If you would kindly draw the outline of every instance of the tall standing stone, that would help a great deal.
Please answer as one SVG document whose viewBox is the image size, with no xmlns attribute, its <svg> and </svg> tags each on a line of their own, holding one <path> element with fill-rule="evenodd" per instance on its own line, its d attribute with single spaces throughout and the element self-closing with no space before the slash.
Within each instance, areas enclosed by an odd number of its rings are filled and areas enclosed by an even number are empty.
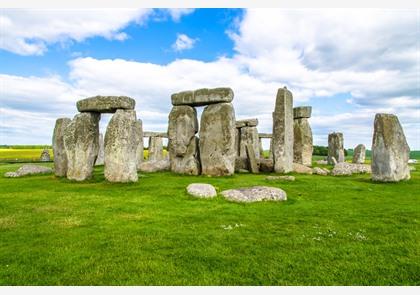
<svg viewBox="0 0 420 295">
<path fill-rule="evenodd" d="M 151 136 L 150 138 L 149 136 L 148 156 L 148 160 L 151 161 L 159 161 L 164 159 L 163 152 L 163 141 L 162 137 L 156 136 Z"/>
<path fill-rule="evenodd" d="M 66 151 L 64 145 L 64 133 L 67 127 L 71 123 L 71 119 L 67 118 L 58 118 L 56 122 L 53 135 L 52 144 L 53 151 L 54 157 L 54 169 L 55 175 L 61 177 L 65 177 L 67 173 L 67 156 Z"/>
<path fill-rule="evenodd" d="M 335 158 L 338 164 L 339 163 L 344 162 L 345 159 L 344 150 L 343 134 L 338 132 L 334 132 L 329 134 L 328 139 L 328 164 L 334 164 L 334 160 L 331 158 Z"/>
<path fill-rule="evenodd" d="M 293 123 L 293 97 L 291 92 L 286 87 L 278 89 L 276 100 L 275 109 L 273 113 L 273 129 L 272 148 L 274 164 L 274 171 L 278 173 L 285 173 L 293 171 L 293 146 L 294 142 Z"/>
<path fill-rule="evenodd" d="M 138 180 L 137 171 L 137 162 L 138 158 L 137 153 L 138 146 L 140 139 L 140 135 L 139 131 L 140 125 L 136 118 L 136 112 L 133 110 L 128 110 L 118 109 L 112 117 L 108 125 L 105 136 L 105 166 L 104 173 L 107 180 L 111 182 L 134 182 Z"/>
<path fill-rule="evenodd" d="M 195 136 L 198 131 L 198 123 L 196 110 L 192 106 L 181 105 L 179 106 L 174 106 L 169 114 L 168 135 L 168 150 L 169 154 L 171 171 L 177 173 L 195 175 L 200 174 L 200 163 L 198 157 L 198 138 Z"/>
<path fill-rule="evenodd" d="M 95 166 L 104 165 L 104 140 L 103 135 L 101 132 L 99 135 L 99 146 L 98 155 L 95 162 Z"/>
<path fill-rule="evenodd" d="M 138 171 L 144 159 L 144 144 L 143 131 L 143 127 L 142 120 L 138 119 L 138 127 L 139 139 L 139 143 L 137 149 L 137 169 Z"/>
<path fill-rule="evenodd" d="M 363 164 L 365 161 L 366 147 L 362 144 L 360 144 L 355 147 L 353 156 L 352 163 Z"/>
<path fill-rule="evenodd" d="M 390 114 L 376 114 L 374 122 L 374 131 L 372 145 L 372 159 L 371 164 L 372 176 L 372 180 L 383 182 L 395 182 L 410 179 L 410 172 L 408 164 L 410 150 L 405 137 L 404 133 L 397 116 Z"/>
<path fill-rule="evenodd" d="M 81 181 L 91 178 L 93 170 L 94 162 L 97 156 L 99 147 L 99 125 L 100 113 L 84 112 L 76 115 L 74 118 L 68 125 L 64 132 L 64 144 L 68 160 L 67 179 Z"/>
<path fill-rule="evenodd" d="M 208 105 L 204 110 L 201 117 L 200 136 L 199 146 L 200 148 L 200 156 L 202 168 L 202 174 L 206 175 L 217 176 L 230 175 L 234 173 L 236 153 L 235 148 L 235 115 L 233 105 L 230 103 L 219 103 L 217 104 Z"/>
<path fill-rule="evenodd" d="M 312 165 L 313 142 L 312 131 L 308 119 L 311 115 L 312 108 L 308 106 L 303 107 L 298 107 L 293 109 L 294 117 L 294 144 L 293 148 L 294 154 L 294 162 L 308 166 Z"/>
</svg>

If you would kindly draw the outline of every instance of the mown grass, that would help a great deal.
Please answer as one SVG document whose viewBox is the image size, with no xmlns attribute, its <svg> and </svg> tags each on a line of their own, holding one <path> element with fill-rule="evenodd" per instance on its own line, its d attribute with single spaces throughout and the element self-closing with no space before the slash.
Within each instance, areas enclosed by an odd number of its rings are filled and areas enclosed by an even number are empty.
<svg viewBox="0 0 420 295">
<path fill-rule="evenodd" d="M 409 181 L 392 184 L 371 183 L 368 175 L 341 177 L 309 175 L 296 175 L 296 181 L 277 183 L 264 181 L 265 175 L 240 174 L 230 177 L 181 176 L 168 173 L 143 174 L 137 184 L 112 184 L 104 180 L 102 167 L 96 167 L 92 181 L 77 183 L 47 175 L 42 175 L 13 179 L 3 178 L 4 172 L 18 169 L 18 164 L 1 164 L 0 170 L 0 285 L 419 285 L 420 261 L 419 219 L 420 164 Z M 185 187 L 192 182 L 212 183 L 218 190 L 257 185 L 268 185 L 283 188 L 289 196 L 286 202 L 268 202 L 249 204 L 230 203 L 221 197 L 209 200 L 194 199 L 186 194 Z"/>
</svg>

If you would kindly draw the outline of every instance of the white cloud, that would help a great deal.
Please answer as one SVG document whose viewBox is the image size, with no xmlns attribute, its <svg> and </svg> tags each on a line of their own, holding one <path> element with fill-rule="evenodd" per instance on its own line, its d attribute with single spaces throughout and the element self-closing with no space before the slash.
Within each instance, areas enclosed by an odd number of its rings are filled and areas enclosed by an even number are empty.
<svg viewBox="0 0 420 295">
<path fill-rule="evenodd" d="M 191 49 L 193 48 L 195 43 L 196 43 L 197 39 L 195 39 L 191 38 L 184 34 L 177 34 L 177 38 L 175 42 L 173 43 L 172 47 L 174 50 L 179 52 L 184 50 Z"/>
<path fill-rule="evenodd" d="M 187 15 L 193 13 L 195 9 L 185 8 L 178 8 L 176 9 L 166 9 L 170 15 L 173 21 L 178 22 L 181 18 L 182 16 Z"/>
</svg>

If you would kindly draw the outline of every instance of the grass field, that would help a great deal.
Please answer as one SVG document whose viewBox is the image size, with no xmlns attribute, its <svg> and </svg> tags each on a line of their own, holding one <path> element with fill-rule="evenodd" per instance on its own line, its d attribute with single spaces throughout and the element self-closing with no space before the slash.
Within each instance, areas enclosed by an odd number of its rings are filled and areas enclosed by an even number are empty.
<svg viewBox="0 0 420 295">
<path fill-rule="evenodd" d="M 0 164 L 0 285 L 420 285 L 419 193 L 420 189 L 420 164 L 412 174 L 412 180 L 393 184 L 372 183 L 367 175 L 340 177 L 309 175 L 296 175 L 296 182 L 269 183 L 264 180 L 265 175 L 240 174 L 230 177 L 181 176 L 168 173 L 143 174 L 137 184 L 110 184 L 103 179 L 103 167 L 96 167 L 94 177 L 90 182 L 76 183 L 46 175 L 9 179 L 3 177 L 4 172 L 17 169 L 20 164 Z M 268 185 L 283 188 L 289 196 L 286 202 L 268 202 L 249 204 L 230 203 L 219 196 L 210 200 L 195 199 L 185 194 L 185 187 L 192 182 L 212 183 L 220 191 L 225 189 L 256 185 Z"/>
</svg>

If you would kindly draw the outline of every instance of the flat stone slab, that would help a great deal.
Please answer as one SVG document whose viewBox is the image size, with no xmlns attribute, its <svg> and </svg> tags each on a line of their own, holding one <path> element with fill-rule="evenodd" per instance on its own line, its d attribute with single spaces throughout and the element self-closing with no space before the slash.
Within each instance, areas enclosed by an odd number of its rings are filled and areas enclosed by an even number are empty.
<svg viewBox="0 0 420 295">
<path fill-rule="evenodd" d="M 343 162 L 342 163 L 338 163 L 336 164 L 331 172 L 331 175 L 335 176 L 344 175 L 348 175 L 364 173 L 371 173 L 371 166 L 366 164 L 359 164 Z"/>
<path fill-rule="evenodd" d="M 258 124 L 258 119 L 256 118 L 250 118 L 252 119 L 248 119 L 240 120 L 236 121 L 235 126 L 236 124 L 236 128 L 249 127 L 256 127 Z"/>
<path fill-rule="evenodd" d="M 294 119 L 305 118 L 310 118 L 311 116 L 312 107 L 310 106 L 304 106 L 300 107 L 297 107 L 293 108 L 293 113 Z"/>
<path fill-rule="evenodd" d="M 268 176 L 264 179 L 268 181 L 274 181 L 272 182 L 279 181 L 295 181 L 295 177 L 293 176 L 285 175 L 287 176 Z"/>
<path fill-rule="evenodd" d="M 172 93 L 171 99 L 173 106 L 182 105 L 197 106 L 201 106 L 218 103 L 231 102 L 234 96 L 233 90 L 230 88 L 214 88 L 212 89 L 205 88 L 192 91 L 185 91 L 173 94 Z"/>
<path fill-rule="evenodd" d="M 217 196 L 217 194 L 216 190 L 213 186 L 209 184 L 199 183 L 193 183 L 188 185 L 186 189 L 188 194 L 194 197 L 203 198 L 213 198 Z"/>
<path fill-rule="evenodd" d="M 234 189 L 226 190 L 221 192 L 222 196 L 231 201 L 238 202 L 245 202 L 250 203 L 248 202 L 271 201 L 283 201 L 287 200 L 287 196 L 286 192 L 278 188 L 263 186 L 254 186 L 254 187 Z"/>
<path fill-rule="evenodd" d="M 143 133 L 143 137 L 159 137 L 168 138 L 168 133 L 166 132 L 158 132 L 148 131 L 144 131 Z"/>
<path fill-rule="evenodd" d="M 29 165 L 24 165 L 20 167 L 17 171 L 13 172 L 6 172 L 4 176 L 7 177 L 19 177 L 27 175 L 39 174 L 43 174 L 52 173 L 53 169 L 47 167 L 35 165 L 33 165 L 27 164 Z"/>
<path fill-rule="evenodd" d="M 272 134 L 270 133 L 260 133 L 258 134 L 259 138 L 270 138 L 271 139 L 272 138 Z"/>
<path fill-rule="evenodd" d="M 77 103 L 77 108 L 79 112 L 89 112 L 110 113 L 114 113 L 118 109 L 134 110 L 135 104 L 135 100 L 129 97 L 125 96 L 97 96 L 79 100 Z"/>
</svg>

